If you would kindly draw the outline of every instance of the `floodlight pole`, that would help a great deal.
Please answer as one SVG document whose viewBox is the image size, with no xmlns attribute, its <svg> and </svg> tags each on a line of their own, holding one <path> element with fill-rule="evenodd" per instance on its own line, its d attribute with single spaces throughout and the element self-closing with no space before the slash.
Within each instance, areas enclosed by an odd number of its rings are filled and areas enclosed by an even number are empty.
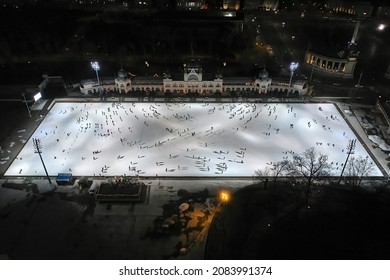
<svg viewBox="0 0 390 280">
<path fill-rule="evenodd" d="M 292 62 L 290 65 L 290 74 L 291 72 L 290 76 L 289 85 L 289 90 L 287 94 L 288 95 L 291 89 L 293 75 L 295 71 L 298 67 L 299 64 L 296 62 Z"/>
<path fill-rule="evenodd" d="M 39 156 L 41 160 L 43 166 L 48 180 L 50 185 L 51 184 L 52 184 L 51 180 L 48 174 L 48 172 L 44 163 L 43 159 L 41 155 L 42 144 L 41 140 L 37 138 L 33 138 L 32 141 L 33 139 L 34 152 L 39 154 Z"/>
<path fill-rule="evenodd" d="M 348 161 L 350 154 L 353 154 L 356 147 L 356 139 L 350 139 L 347 146 L 347 155 L 346 160 L 344 164 L 343 168 L 338 181 L 338 183 L 339 185 L 342 179 L 343 174 Z"/>
<path fill-rule="evenodd" d="M 25 104 L 30 118 L 31 117 L 32 117 L 31 111 L 28 105 L 28 103 L 25 96 L 25 93 L 22 93 L 21 96 L 23 97 L 23 101 Z"/>
<path fill-rule="evenodd" d="M 98 72 L 100 70 L 100 66 L 99 66 L 98 62 L 94 61 L 96 62 L 91 62 L 91 67 L 95 70 L 97 79 L 98 86 L 98 90 L 100 93 L 100 82 Z"/>
<path fill-rule="evenodd" d="M 146 76 L 148 76 L 148 70 L 149 66 L 150 66 L 148 61 L 144 61 L 144 62 L 146 66 Z"/>
<path fill-rule="evenodd" d="M 290 65 L 290 74 L 291 72 L 290 76 L 289 87 L 291 87 L 293 75 L 295 71 L 298 67 L 299 64 L 295 62 L 292 62 Z"/>
</svg>

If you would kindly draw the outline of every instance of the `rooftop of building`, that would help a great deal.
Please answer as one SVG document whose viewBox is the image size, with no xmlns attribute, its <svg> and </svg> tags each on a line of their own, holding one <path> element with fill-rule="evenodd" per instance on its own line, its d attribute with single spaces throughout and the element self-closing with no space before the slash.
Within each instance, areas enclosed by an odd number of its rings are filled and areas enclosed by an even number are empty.
<svg viewBox="0 0 390 280">
<path fill-rule="evenodd" d="M 250 77 L 224 77 L 224 85 L 234 85 L 232 84 L 238 85 L 248 83 L 253 83 L 254 81 L 254 79 Z"/>
<path fill-rule="evenodd" d="M 114 77 L 99 77 L 99 79 L 102 84 L 107 83 L 113 83 L 115 79 Z M 83 85 L 95 84 L 97 81 L 97 79 L 84 79 L 79 82 Z"/>
</svg>

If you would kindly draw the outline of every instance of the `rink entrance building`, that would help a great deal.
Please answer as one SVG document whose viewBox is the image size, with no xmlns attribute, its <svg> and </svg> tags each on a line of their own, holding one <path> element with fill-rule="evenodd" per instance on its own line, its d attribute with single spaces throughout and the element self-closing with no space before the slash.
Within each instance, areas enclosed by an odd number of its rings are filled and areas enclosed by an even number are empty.
<svg viewBox="0 0 390 280">
<path fill-rule="evenodd" d="M 163 77 L 143 76 L 131 76 L 122 69 L 118 72 L 117 77 L 109 79 L 104 79 L 104 82 L 98 85 L 96 80 L 85 80 L 80 83 L 80 91 L 85 94 L 97 93 L 101 89 L 108 91 L 115 91 L 122 94 L 131 95 L 137 92 L 162 92 L 165 94 L 172 94 L 184 96 L 191 94 L 199 96 L 206 96 L 212 94 L 219 94 L 236 92 L 239 93 L 244 92 L 263 95 L 275 90 L 289 92 L 298 92 L 299 95 L 304 95 L 308 93 L 308 87 L 306 81 L 293 81 L 290 85 L 288 80 L 282 81 L 274 81 L 269 76 L 268 72 L 264 69 L 255 77 L 224 77 L 219 73 L 212 75 L 209 74 L 205 75 L 200 64 L 196 60 L 192 60 L 188 63 L 183 65 L 183 72 L 174 74 L 164 73 Z"/>
</svg>

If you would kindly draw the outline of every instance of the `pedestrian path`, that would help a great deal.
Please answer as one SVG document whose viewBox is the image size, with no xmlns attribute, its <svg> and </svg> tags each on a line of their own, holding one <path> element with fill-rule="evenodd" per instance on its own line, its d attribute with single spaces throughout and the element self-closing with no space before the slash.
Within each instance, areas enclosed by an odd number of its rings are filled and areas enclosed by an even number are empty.
<svg viewBox="0 0 390 280">
<path fill-rule="evenodd" d="M 367 135 L 357 117 L 354 113 L 354 109 L 361 105 L 355 104 L 337 103 L 338 106 L 343 113 L 346 119 L 354 129 L 359 136 L 359 140 L 363 142 L 365 148 L 369 150 L 375 160 L 380 166 L 385 173 L 384 176 L 388 176 L 390 171 L 389 167 L 388 155 L 384 152 L 375 146 L 375 144 L 369 140 Z"/>
</svg>

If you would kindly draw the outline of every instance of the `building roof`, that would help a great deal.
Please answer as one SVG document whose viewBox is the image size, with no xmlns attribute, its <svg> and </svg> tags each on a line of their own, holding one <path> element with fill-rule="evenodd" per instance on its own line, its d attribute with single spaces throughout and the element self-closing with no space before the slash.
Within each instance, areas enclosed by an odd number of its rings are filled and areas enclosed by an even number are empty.
<svg viewBox="0 0 390 280">
<path fill-rule="evenodd" d="M 184 68 L 184 69 L 188 68 L 186 69 L 191 68 L 202 68 L 202 67 L 198 60 L 194 59 L 192 59 L 188 62 L 187 62 L 185 67 Z"/>
<path fill-rule="evenodd" d="M 158 84 L 162 85 L 163 83 L 163 77 L 144 76 L 143 76 L 134 76 L 136 77 L 132 77 L 132 84 L 135 85 L 152 84 Z"/>
<path fill-rule="evenodd" d="M 269 74 L 268 71 L 267 71 L 264 69 L 259 73 L 258 78 L 259 78 L 263 80 L 265 80 L 269 78 Z"/>
<path fill-rule="evenodd" d="M 226 85 L 244 85 L 249 83 L 253 83 L 254 81 L 255 80 L 249 77 L 224 77 L 223 80 L 223 84 Z"/>
<path fill-rule="evenodd" d="M 101 84 L 105 84 L 114 83 L 115 79 L 114 77 L 99 77 L 99 79 Z M 80 84 L 84 85 L 95 84 L 97 83 L 97 79 L 85 79 L 80 81 Z"/>
</svg>

